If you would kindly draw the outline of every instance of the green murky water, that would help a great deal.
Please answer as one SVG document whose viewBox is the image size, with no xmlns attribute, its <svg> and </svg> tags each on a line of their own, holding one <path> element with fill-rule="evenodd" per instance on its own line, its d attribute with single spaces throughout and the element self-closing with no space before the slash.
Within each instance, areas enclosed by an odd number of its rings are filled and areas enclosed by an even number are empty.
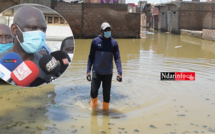
<svg viewBox="0 0 215 134">
<path fill-rule="evenodd" d="M 52 133 L 63 133 L 67 134 L 74 133 L 89 133 L 94 134 L 105 133 L 109 134 L 124 133 L 129 133 L 166 134 L 175 133 L 179 134 L 186 133 L 215 133 L 215 128 L 214 124 L 215 116 L 215 90 L 214 86 L 215 76 L 215 42 L 177 35 L 173 35 L 166 33 L 156 33 L 153 35 L 147 35 L 142 39 L 117 39 L 120 48 L 123 71 L 123 82 L 119 83 L 115 80 L 116 74 L 116 68 L 114 71 L 110 107 L 110 112 L 105 114 L 101 111 L 102 103 L 102 93 L 100 89 L 99 102 L 99 111 L 93 112 L 89 109 L 90 93 L 90 83 L 85 79 L 87 62 L 91 40 L 75 40 L 75 54 L 71 65 L 64 75 L 54 83 L 53 87 L 48 89 L 52 91 L 45 94 L 44 86 L 39 88 L 44 97 L 39 99 L 34 99 L 30 104 L 38 103 L 42 109 L 46 109 L 42 113 L 37 114 L 38 120 L 38 125 L 33 125 L 28 128 L 24 126 L 15 126 L 10 129 L 0 128 L 0 132 L 5 132 L 14 131 L 18 129 L 25 130 L 33 130 L 37 133 L 49 134 Z M 196 81 L 160 81 L 160 72 L 195 72 L 196 76 Z M 4 114 L 9 111 L 16 110 L 16 100 L 12 105 L 6 98 L 3 105 L 0 98 L 0 103 L 4 108 L 0 110 L 0 118 L 4 121 L 0 121 L 0 125 L 6 125 Z M 5 87 L 1 86 L 0 91 L 2 99 L 9 94 L 14 94 L 21 89 L 12 89 L 15 87 L 7 86 Z M 31 93 L 27 96 L 35 96 L 37 88 L 26 90 Z M 33 107 L 24 100 L 18 102 L 24 104 L 28 107 Z M 17 122 L 20 118 L 14 114 L 10 114 Z M 38 129 L 39 124 L 44 129 Z M 44 99 L 49 97 L 49 101 Z M 8 102 L 11 106 L 6 106 Z M 18 114 L 22 115 L 22 111 Z M 42 122 L 43 118 L 46 121 Z"/>
</svg>

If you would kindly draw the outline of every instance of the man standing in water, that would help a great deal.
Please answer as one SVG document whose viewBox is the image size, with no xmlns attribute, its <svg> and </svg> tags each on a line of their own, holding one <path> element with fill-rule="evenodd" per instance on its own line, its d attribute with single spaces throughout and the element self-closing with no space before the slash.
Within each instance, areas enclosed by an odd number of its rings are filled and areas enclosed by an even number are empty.
<svg viewBox="0 0 215 134">
<path fill-rule="evenodd" d="M 118 75 L 117 74 L 117 79 L 120 83 L 122 80 L 122 72 L 120 54 L 118 44 L 111 36 L 111 27 L 108 22 L 104 22 L 101 26 L 101 32 L 102 34 L 97 37 L 93 40 L 91 44 L 91 48 L 88 59 L 87 72 L 87 80 L 91 82 L 91 67 L 93 66 L 92 74 L 91 91 L 91 101 L 90 105 L 92 109 L 96 109 L 98 105 L 98 100 L 97 95 L 98 97 L 98 91 L 101 83 L 102 81 L 103 93 L 103 109 L 104 111 L 108 111 L 109 107 L 110 97 L 111 86 L 113 71 L 113 56 L 114 58 L 117 69 Z"/>
</svg>

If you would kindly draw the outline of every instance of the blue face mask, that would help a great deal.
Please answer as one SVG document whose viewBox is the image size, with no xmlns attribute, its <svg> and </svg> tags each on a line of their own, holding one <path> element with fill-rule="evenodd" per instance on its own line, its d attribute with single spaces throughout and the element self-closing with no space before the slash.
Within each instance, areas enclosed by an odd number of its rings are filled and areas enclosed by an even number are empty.
<svg viewBox="0 0 215 134">
<path fill-rule="evenodd" d="M 1 53 L 9 49 L 13 46 L 13 42 L 5 44 L 0 44 L 0 53 Z"/>
<path fill-rule="evenodd" d="M 111 31 L 106 31 L 108 32 L 104 32 L 104 37 L 106 38 L 110 38 L 111 36 Z"/>
<path fill-rule="evenodd" d="M 16 37 L 22 47 L 26 53 L 31 54 L 38 53 L 45 44 L 45 40 L 46 36 L 45 35 L 42 31 L 38 30 L 36 31 L 32 31 L 22 32 L 20 28 L 17 26 L 22 33 L 23 34 L 23 38 L 24 42 L 21 43 L 20 40 L 19 41 L 17 34 Z"/>
</svg>

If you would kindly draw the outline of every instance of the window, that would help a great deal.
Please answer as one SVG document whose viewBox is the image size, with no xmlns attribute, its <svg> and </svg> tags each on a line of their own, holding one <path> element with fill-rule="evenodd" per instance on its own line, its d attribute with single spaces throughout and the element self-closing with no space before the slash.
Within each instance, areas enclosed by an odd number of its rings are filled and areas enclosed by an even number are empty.
<svg viewBox="0 0 215 134">
<path fill-rule="evenodd" d="M 54 17 L 54 24 L 57 24 L 58 22 L 58 17 Z"/>
<path fill-rule="evenodd" d="M 60 16 L 56 15 L 45 15 L 46 20 L 47 24 L 55 24 L 62 25 L 67 24 L 65 20 Z"/>
<path fill-rule="evenodd" d="M 52 17 L 48 17 L 48 23 L 51 24 L 52 24 Z"/>
</svg>

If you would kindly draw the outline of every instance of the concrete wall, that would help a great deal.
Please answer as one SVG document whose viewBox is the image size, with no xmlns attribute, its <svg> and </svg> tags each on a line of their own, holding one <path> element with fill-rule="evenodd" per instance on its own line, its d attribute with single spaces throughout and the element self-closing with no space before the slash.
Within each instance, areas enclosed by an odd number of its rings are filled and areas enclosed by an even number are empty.
<svg viewBox="0 0 215 134">
<path fill-rule="evenodd" d="M 159 16 L 160 16 L 159 19 L 159 25 L 158 23 L 159 30 L 164 31 L 168 31 L 167 20 L 167 16 L 168 6 L 163 6 L 158 9 L 160 9 Z"/>
<path fill-rule="evenodd" d="M 58 2 L 53 3 L 55 2 L 52 3 L 52 8 L 63 16 L 66 20 L 70 26 L 72 30 L 75 37 L 81 37 L 82 35 L 81 29 L 82 25 L 82 15 L 83 17 L 82 10 L 82 4 L 72 4 L 61 2 L 56 3 Z"/>
<path fill-rule="evenodd" d="M 60 3 L 62 2 L 54 3 L 53 1 L 53 9 L 60 13 L 67 21 L 71 27 L 72 30 L 75 37 L 76 38 L 92 38 L 100 34 L 100 29 L 101 23 L 106 21 L 110 23 L 112 27 L 113 33 L 112 32 L 113 37 L 118 38 L 134 38 L 139 37 L 140 33 L 140 15 L 138 14 L 132 13 L 128 13 L 127 10 L 127 5 L 123 4 L 102 4 L 90 3 L 76 4 Z"/>
<path fill-rule="evenodd" d="M 182 37 L 184 35 L 197 38 L 202 38 L 202 31 L 196 31 L 190 30 L 182 29 L 180 30 L 181 32 Z"/>
<path fill-rule="evenodd" d="M 159 8 L 160 14 L 159 27 L 158 29 L 165 31 L 171 31 L 171 33 L 180 33 L 180 29 L 196 30 L 209 29 L 215 29 L 215 3 L 199 2 L 172 2 L 168 3 L 165 3 L 167 4 L 156 6 Z M 168 13 L 170 13 L 170 25 L 168 25 Z"/>
<path fill-rule="evenodd" d="M 170 23 L 169 30 L 172 32 L 170 33 L 175 33 L 176 34 L 180 33 L 179 24 L 179 11 L 176 5 L 172 5 L 171 4 L 169 13 L 170 15 Z"/>
<path fill-rule="evenodd" d="M 20 2 L 20 4 L 27 3 L 32 3 L 44 5 L 51 8 L 51 0 L 19 0 Z"/>
<path fill-rule="evenodd" d="M 10 7 L 15 5 L 18 4 L 18 1 L 12 1 L 14 0 L 9 1 L 5 0 L 1 0 L 0 3 L 0 12 L 4 11 L 5 10 Z"/>
<path fill-rule="evenodd" d="M 180 12 L 180 28 L 183 29 L 197 30 L 208 29 L 214 29 L 215 27 L 215 3 L 193 3 L 189 2 L 191 3 L 181 3 Z"/>
<path fill-rule="evenodd" d="M 113 37 L 118 38 L 136 38 L 140 36 L 140 14 L 136 13 L 128 13 L 127 10 L 127 5 L 125 4 L 105 4 L 89 3 L 77 4 L 73 4 L 62 2 L 57 2 L 49 0 L 43 1 L 45 0 L 10 0 L 12 1 L 6 0 L 2 0 L 4 1 L 0 1 L 0 10 L 1 12 L 6 9 L 14 5 L 19 4 L 20 1 L 21 3 L 28 2 L 36 2 L 36 3 L 49 5 L 51 1 L 51 8 L 55 10 L 63 16 L 66 20 L 70 26 L 73 32 L 75 38 L 92 38 L 100 34 L 100 27 L 102 22 L 106 21 L 110 23 L 112 27 L 113 33 Z"/>
<path fill-rule="evenodd" d="M 175 2 L 171 3 L 167 3 L 166 5 L 157 6 L 159 10 L 160 14 L 159 12 L 159 17 L 158 16 L 157 18 L 159 18 L 159 20 L 160 21 L 154 20 L 154 24 L 154 28 L 157 29 L 164 31 L 171 31 L 171 33 L 176 33 L 176 34 L 180 33 L 179 22 L 179 14 L 180 14 L 178 6 L 177 6 L 179 2 Z M 157 19 L 156 18 L 156 16 L 154 16 L 154 19 Z"/>
<path fill-rule="evenodd" d="M 143 28 L 146 28 L 146 23 L 147 17 L 145 13 L 142 13 L 141 16 L 141 22 L 140 23 L 141 27 L 141 31 L 143 31 Z"/>
<path fill-rule="evenodd" d="M 215 41 L 215 30 L 207 29 L 203 29 L 202 34 L 202 38 L 205 39 Z"/>
</svg>

